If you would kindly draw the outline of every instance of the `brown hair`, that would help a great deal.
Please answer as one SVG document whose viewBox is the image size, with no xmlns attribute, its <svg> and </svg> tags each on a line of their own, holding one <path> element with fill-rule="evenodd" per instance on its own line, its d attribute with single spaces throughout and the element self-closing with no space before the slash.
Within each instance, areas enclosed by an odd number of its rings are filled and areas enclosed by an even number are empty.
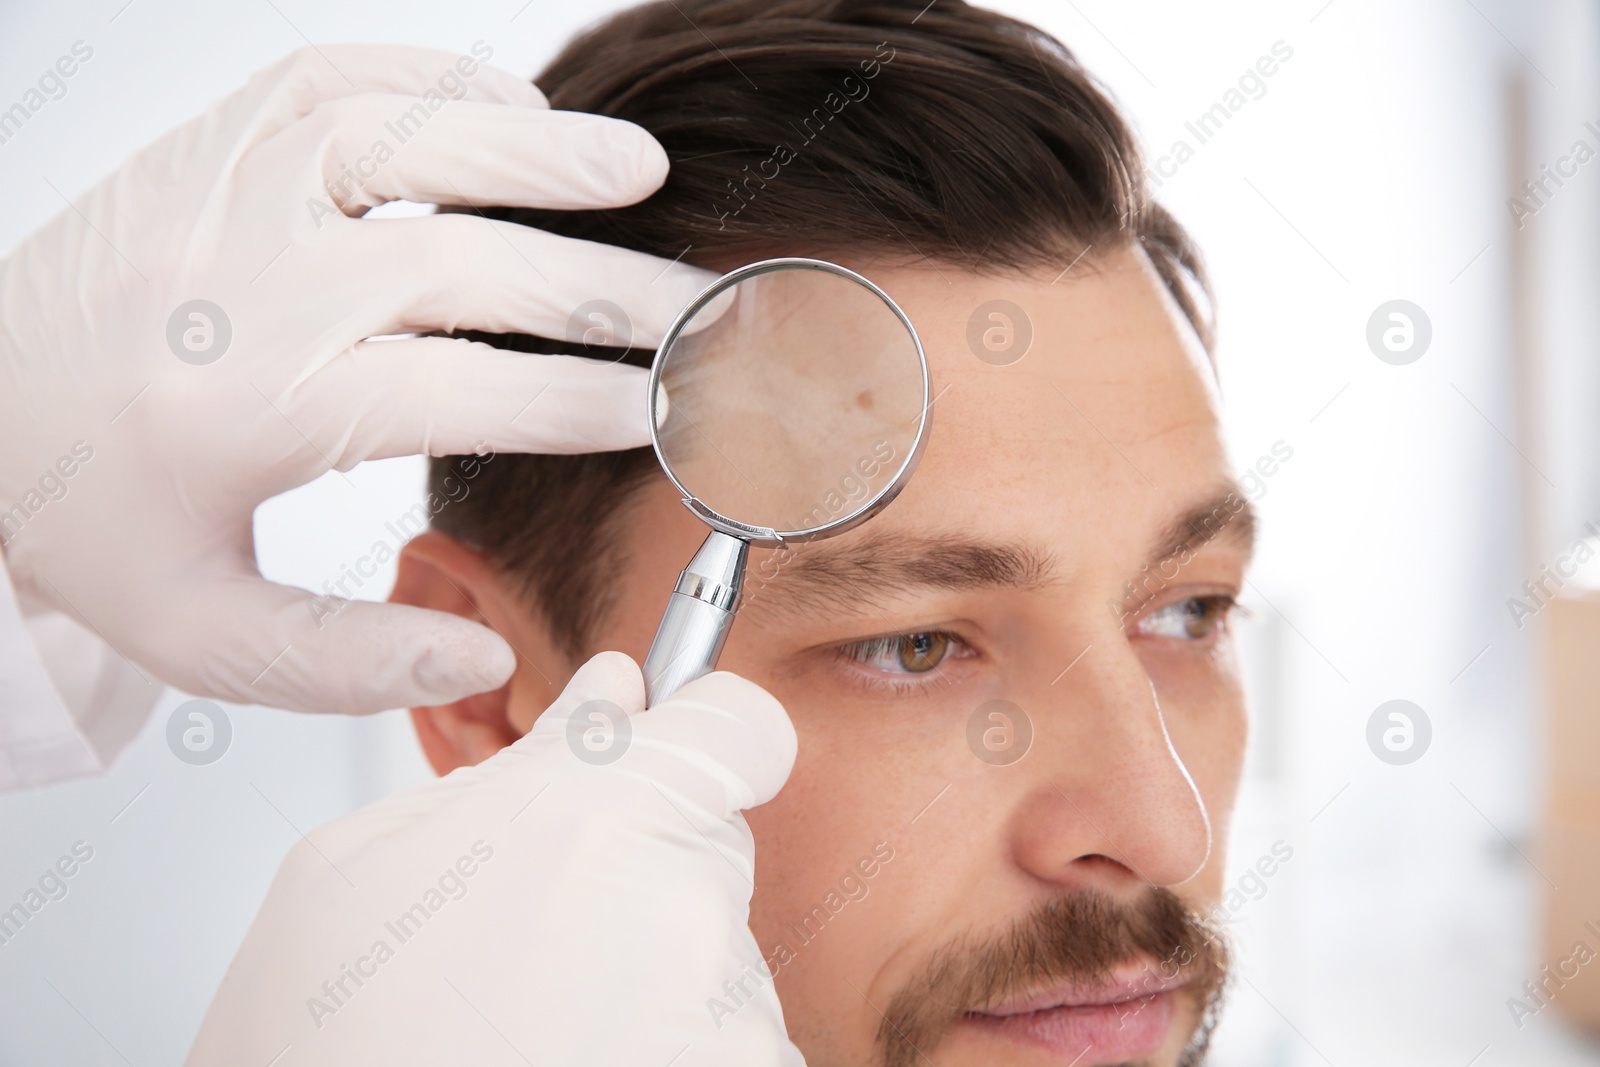
<svg viewBox="0 0 1600 1067">
<path fill-rule="evenodd" d="M 625 118 L 652 132 L 672 164 L 663 188 L 639 204 L 592 213 L 486 207 L 484 215 L 715 268 L 774 255 L 825 255 L 839 249 L 910 261 L 925 258 L 988 273 L 1067 264 L 1087 250 L 1141 244 L 1174 297 L 1209 348 L 1208 292 L 1197 250 L 1173 217 L 1149 198 L 1134 138 L 1110 99 L 1061 43 L 1027 24 L 954 0 L 670 0 L 621 11 L 576 37 L 536 80 L 553 107 Z M 502 455 L 479 469 L 472 492 L 437 515 L 433 526 L 481 549 L 541 611 L 562 651 L 581 659 L 612 600 L 601 580 L 603 557 L 616 548 L 616 511 L 657 469 L 650 449 L 579 456 Z M 463 333 L 519 352 L 583 352 L 582 347 L 528 336 Z M 430 465 L 435 492 L 461 459 L 447 456 Z M 648 365 L 652 352 L 632 349 L 616 353 L 629 363 Z"/>
</svg>

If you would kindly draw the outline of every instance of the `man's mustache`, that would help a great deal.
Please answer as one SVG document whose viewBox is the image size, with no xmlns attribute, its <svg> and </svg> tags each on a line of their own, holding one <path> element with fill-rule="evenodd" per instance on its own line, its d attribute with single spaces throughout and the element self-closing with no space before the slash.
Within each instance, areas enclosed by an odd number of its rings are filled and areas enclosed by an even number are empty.
<svg viewBox="0 0 1600 1067">
<path fill-rule="evenodd" d="M 1083 891 L 1052 899 L 997 939 L 975 944 L 965 937 L 936 951 L 921 972 L 894 994 L 878 1031 L 885 1067 L 909 1067 L 925 1060 L 947 1030 L 969 1012 L 979 1012 L 1047 986 L 1098 987 L 1126 977 L 1129 965 L 1143 965 L 1153 994 L 1163 982 L 1181 974 L 1186 983 L 1182 994 L 1200 1007 L 1200 1023 L 1183 1063 L 1199 1063 L 1208 1042 L 1228 970 L 1228 951 L 1217 924 L 1185 906 L 1171 890 L 1149 886 L 1136 901 L 1123 902 L 1101 892 Z"/>
</svg>

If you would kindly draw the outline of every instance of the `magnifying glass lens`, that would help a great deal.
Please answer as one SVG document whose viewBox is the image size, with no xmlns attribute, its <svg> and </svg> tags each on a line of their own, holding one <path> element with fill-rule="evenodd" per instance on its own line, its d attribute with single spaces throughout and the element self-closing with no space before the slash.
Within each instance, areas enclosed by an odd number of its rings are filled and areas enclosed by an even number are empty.
<svg viewBox="0 0 1600 1067">
<path fill-rule="evenodd" d="M 782 259 L 753 264 L 722 277 L 682 314 L 655 355 L 651 407 L 655 447 L 666 474 L 684 494 L 685 503 L 712 528 L 706 540 L 679 577 L 643 667 L 650 706 L 714 667 L 737 611 L 749 547 L 785 545 L 840 533 L 867 519 L 900 491 L 920 456 L 928 428 L 929 374 L 922 347 L 909 320 L 883 291 L 853 271 L 815 259 Z M 660 394 L 667 400 L 666 418 L 657 420 Z"/>
<path fill-rule="evenodd" d="M 917 443 L 922 426 L 926 371 L 916 338 L 900 314 L 879 292 L 845 273 L 791 266 L 750 275 L 705 298 L 660 356 L 660 380 L 668 400 L 668 415 L 656 438 L 662 461 L 686 493 L 712 512 L 745 525 L 796 535 L 831 525 L 873 499 L 890 484 Z"/>
</svg>

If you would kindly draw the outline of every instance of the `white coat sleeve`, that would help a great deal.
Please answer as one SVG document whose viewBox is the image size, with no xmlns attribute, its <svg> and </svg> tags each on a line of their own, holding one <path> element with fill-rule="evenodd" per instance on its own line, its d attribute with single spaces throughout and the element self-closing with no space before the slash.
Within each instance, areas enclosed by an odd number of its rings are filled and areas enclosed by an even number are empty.
<svg viewBox="0 0 1600 1067">
<path fill-rule="evenodd" d="M 0 559 L 0 793 L 98 773 L 134 738 L 162 691 L 161 684 L 118 655 L 96 635 L 62 613 L 20 602 L 6 566 Z"/>
</svg>

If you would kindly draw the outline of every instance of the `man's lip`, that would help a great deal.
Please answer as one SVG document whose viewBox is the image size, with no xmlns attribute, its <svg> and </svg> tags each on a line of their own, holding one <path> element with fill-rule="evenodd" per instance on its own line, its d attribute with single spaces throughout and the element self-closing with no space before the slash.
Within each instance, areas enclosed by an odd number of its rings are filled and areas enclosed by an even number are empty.
<svg viewBox="0 0 1600 1067">
<path fill-rule="evenodd" d="M 1168 992 L 1111 1003 L 1069 1005 L 1012 1015 L 968 1014 L 957 1025 L 980 1040 L 997 1039 L 1030 1048 L 1063 1067 L 1100 1067 L 1146 1061 L 1163 1047 L 1171 1035 L 1177 993 Z"/>
<path fill-rule="evenodd" d="M 1126 972 L 1105 983 L 1092 986 L 1069 984 L 1052 986 L 970 1014 L 1001 1017 L 1024 1014 L 1062 1007 L 1080 1007 L 1115 1004 L 1148 999 L 1183 986 L 1188 979 L 1181 972 L 1170 976 L 1145 967 Z"/>
</svg>

